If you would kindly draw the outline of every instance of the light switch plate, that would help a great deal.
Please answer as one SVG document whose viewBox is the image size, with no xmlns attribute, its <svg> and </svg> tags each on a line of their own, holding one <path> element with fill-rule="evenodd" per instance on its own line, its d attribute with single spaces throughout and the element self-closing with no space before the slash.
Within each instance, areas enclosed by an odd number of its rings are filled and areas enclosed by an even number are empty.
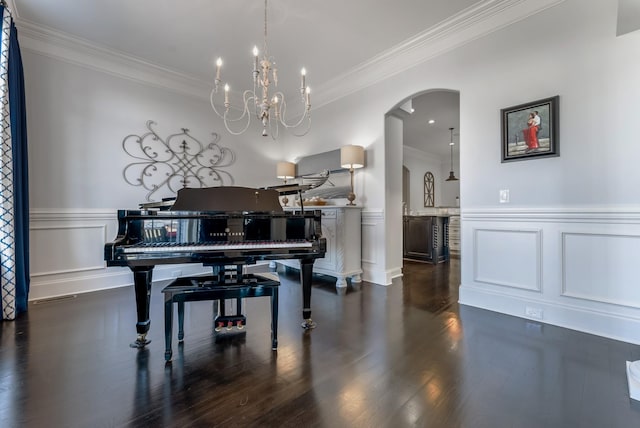
<svg viewBox="0 0 640 428">
<path fill-rule="evenodd" d="M 508 203 L 509 201 L 509 189 L 501 189 L 499 192 L 499 202 L 502 203 Z"/>
</svg>

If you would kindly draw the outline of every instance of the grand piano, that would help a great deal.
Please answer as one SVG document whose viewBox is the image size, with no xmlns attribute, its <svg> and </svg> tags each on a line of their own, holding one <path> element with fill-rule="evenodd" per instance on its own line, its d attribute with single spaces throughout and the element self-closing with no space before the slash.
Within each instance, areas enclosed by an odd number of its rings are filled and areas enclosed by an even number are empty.
<svg viewBox="0 0 640 428">
<path fill-rule="evenodd" d="M 146 338 L 150 325 L 150 302 L 153 268 L 160 264 L 201 263 L 205 266 L 211 266 L 214 274 L 223 271 L 225 266 L 252 264 L 264 260 L 299 259 L 303 299 L 303 329 L 316 327 L 311 318 L 311 288 L 313 264 L 315 259 L 324 257 L 326 250 L 326 240 L 321 235 L 321 212 L 315 211 L 284 212 L 279 201 L 280 192 L 276 189 L 262 189 L 231 186 L 206 188 L 186 188 L 179 190 L 174 202 L 157 204 L 161 209 L 152 209 L 143 205 L 141 210 L 118 210 L 118 233 L 115 241 L 105 244 L 104 257 L 108 266 L 128 266 L 133 273 L 137 313 L 137 337 L 132 347 L 141 348 L 150 342 Z"/>
</svg>

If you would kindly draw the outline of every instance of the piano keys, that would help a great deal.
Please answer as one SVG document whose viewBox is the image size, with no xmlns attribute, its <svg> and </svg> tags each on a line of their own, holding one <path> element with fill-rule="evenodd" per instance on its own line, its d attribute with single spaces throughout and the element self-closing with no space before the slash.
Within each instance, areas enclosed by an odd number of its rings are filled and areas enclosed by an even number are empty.
<svg viewBox="0 0 640 428">
<path fill-rule="evenodd" d="M 321 215 L 320 211 L 284 212 L 279 202 L 277 191 L 270 189 L 255 189 L 240 187 L 221 187 L 200 189 L 181 189 L 170 210 L 118 210 L 118 234 L 114 241 L 106 244 L 104 249 L 107 266 L 128 266 L 133 273 L 137 313 L 137 338 L 131 347 L 143 347 L 149 342 L 145 339 L 150 327 L 149 311 L 153 268 L 159 264 L 201 263 L 205 266 L 212 266 L 214 273 L 224 271 L 224 266 L 250 264 L 263 260 L 299 259 L 303 297 L 303 328 L 314 328 L 310 307 L 312 270 L 315 259 L 323 257 L 326 251 L 326 240 L 321 235 Z"/>
</svg>

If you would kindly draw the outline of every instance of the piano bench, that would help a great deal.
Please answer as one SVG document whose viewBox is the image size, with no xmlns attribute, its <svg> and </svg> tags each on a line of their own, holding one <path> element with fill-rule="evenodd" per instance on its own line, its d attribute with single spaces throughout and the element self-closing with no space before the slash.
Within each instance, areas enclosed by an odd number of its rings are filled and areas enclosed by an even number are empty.
<svg viewBox="0 0 640 428">
<path fill-rule="evenodd" d="M 271 330 L 272 350 L 277 350 L 278 298 L 279 283 L 277 274 L 268 273 L 244 275 L 239 283 L 228 283 L 220 284 L 216 278 L 208 276 L 178 278 L 162 290 L 165 297 L 165 360 L 170 362 L 172 355 L 173 303 L 178 303 L 178 323 L 179 331 L 178 338 L 181 342 L 184 336 L 184 303 L 192 301 L 238 299 L 253 297 L 271 296 Z M 239 314 L 235 316 L 226 316 L 224 314 L 215 321 L 230 322 L 234 325 L 244 325 L 244 317 Z"/>
</svg>

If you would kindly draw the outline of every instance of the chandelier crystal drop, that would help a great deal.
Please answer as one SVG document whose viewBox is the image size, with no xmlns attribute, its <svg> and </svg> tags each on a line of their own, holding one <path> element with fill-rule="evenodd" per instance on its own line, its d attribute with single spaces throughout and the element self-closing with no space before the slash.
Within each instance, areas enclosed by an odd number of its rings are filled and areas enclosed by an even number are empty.
<svg viewBox="0 0 640 428">
<path fill-rule="evenodd" d="M 270 91 L 271 82 L 276 88 L 278 84 L 278 76 L 274 58 L 269 56 L 267 41 L 267 0 L 264 0 L 264 35 L 262 57 L 256 45 L 253 49 L 254 62 L 252 75 L 254 88 L 243 91 L 242 106 L 238 109 L 230 103 L 230 88 L 229 84 L 224 84 L 224 112 L 220 112 L 214 102 L 222 87 L 221 70 L 223 62 L 219 57 L 216 62 L 216 76 L 213 89 L 210 95 L 210 102 L 213 110 L 222 119 L 228 132 L 234 135 L 242 134 L 249 128 L 252 115 L 262 123 L 262 136 L 271 135 L 274 140 L 278 138 L 280 126 L 292 130 L 293 136 L 305 136 L 310 129 L 311 117 L 310 89 L 306 83 L 306 68 L 301 69 L 300 101 L 303 111 L 298 121 L 287 122 L 286 117 L 287 104 L 283 93 L 276 90 L 271 96 Z M 236 109 L 243 111 L 234 117 L 232 111 Z M 234 123 L 239 123 L 236 129 L 232 129 Z M 300 134 L 295 132 L 301 130 Z"/>
</svg>

